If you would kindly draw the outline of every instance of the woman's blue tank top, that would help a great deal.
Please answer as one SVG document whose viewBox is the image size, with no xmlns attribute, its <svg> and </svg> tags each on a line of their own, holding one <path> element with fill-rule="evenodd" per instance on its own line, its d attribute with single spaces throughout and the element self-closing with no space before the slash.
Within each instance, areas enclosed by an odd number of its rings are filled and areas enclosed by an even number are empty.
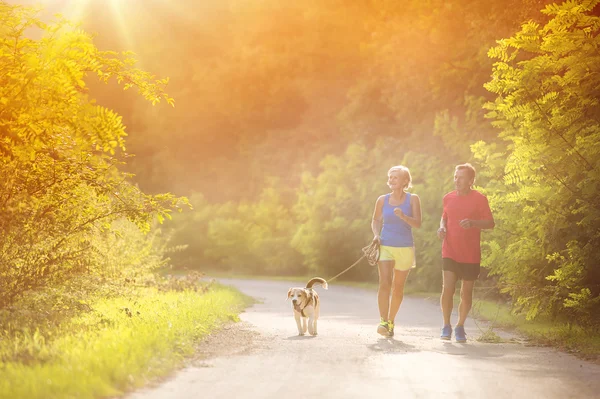
<svg viewBox="0 0 600 399">
<path fill-rule="evenodd" d="M 389 201 L 390 193 L 385 196 L 382 215 L 383 217 L 383 226 L 381 234 L 381 245 L 395 247 L 413 247 L 414 245 L 411 225 L 409 225 L 394 214 L 394 208 L 400 208 L 406 216 L 412 217 L 411 194 L 407 192 L 404 202 L 398 206 L 390 206 Z"/>
</svg>

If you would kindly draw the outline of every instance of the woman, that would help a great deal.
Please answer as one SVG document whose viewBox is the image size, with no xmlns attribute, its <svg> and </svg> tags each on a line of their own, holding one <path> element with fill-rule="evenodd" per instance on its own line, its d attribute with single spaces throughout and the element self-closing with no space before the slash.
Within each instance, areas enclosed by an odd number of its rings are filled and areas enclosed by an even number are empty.
<svg viewBox="0 0 600 399">
<path fill-rule="evenodd" d="M 385 336 L 393 336 L 395 317 L 403 300 L 404 286 L 410 270 L 416 266 L 412 228 L 419 228 L 421 224 L 421 208 L 419 196 L 405 191 L 410 188 L 412 179 L 409 169 L 403 166 L 394 166 L 388 172 L 388 186 L 393 192 L 380 196 L 377 200 L 371 225 L 374 236 L 374 240 L 380 242 L 380 259 L 378 263 L 379 277 L 378 303 L 380 315 L 380 323 L 377 329 L 378 333 Z"/>
</svg>

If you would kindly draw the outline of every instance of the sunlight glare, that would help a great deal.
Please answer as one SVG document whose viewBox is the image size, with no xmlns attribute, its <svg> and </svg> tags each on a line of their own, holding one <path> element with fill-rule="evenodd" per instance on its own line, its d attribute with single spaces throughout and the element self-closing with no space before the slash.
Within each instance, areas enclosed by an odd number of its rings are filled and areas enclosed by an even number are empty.
<svg viewBox="0 0 600 399">
<path fill-rule="evenodd" d="M 127 48 L 132 49 L 134 44 L 132 37 L 129 32 L 127 25 L 126 19 L 124 17 L 123 13 L 122 6 L 124 2 L 123 0 L 110 0 L 110 6 L 112 10 L 120 30 L 120 32 L 125 42 Z"/>
</svg>

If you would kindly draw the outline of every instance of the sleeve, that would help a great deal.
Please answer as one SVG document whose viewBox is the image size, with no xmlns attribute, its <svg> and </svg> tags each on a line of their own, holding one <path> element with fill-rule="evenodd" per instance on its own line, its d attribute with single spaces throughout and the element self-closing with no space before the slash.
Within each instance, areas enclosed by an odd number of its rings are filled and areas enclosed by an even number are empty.
<svg viewBox="0 0 600 399">
<path fill-rule="evenodd" d="M 479 210 L 478 215 L 479 213 L 479 220 L 493 220 L 493 216 L 491 211 L 487 197 L 483 196 L 480 202 Z"/>
</svg>

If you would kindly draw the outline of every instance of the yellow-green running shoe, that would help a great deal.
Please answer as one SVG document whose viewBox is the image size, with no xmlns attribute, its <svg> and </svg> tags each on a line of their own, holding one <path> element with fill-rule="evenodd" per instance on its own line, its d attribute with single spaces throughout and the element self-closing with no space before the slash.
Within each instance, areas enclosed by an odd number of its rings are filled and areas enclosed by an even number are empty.
<svg viewBox="0 0 600 399">
<path fill-rule="evenodd" d="M 388 322 L 381 318 L 380 322 L 378 326 L 377 331 L 380 335 L 385 336 L 389 336 Z"/>
<path fill-rule="evenodd" d="M 388 335 L 391 336 L 389 337 L 394 336 L 394 323 L 392 321 L 388 321 Z"/>
</svg>

